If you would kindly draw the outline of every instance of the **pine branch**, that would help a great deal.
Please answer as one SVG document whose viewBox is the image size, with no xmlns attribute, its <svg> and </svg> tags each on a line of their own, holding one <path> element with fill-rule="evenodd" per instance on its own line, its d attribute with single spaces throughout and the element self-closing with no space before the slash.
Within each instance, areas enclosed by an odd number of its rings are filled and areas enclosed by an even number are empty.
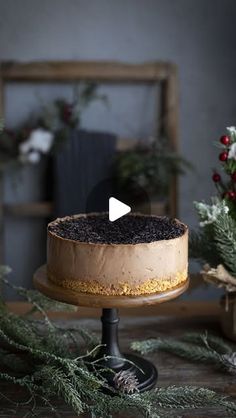
<svg viewBox="0 0 236 418">
<path fill-rule="evenodd" d="M 210 408 L 219 407 L 227 411 L 229 415 L 236 416 L 236 405 L 227 398 L 207 389 L 191 387 L 175 387 L 159 388 L 142 394 L 138 393 L 131 395 L 118 393 L 114 396 L 106 394 L 101 391 L 102 386 L 109 389 L 109 393 L 115 392 L 100 374 L 100 368 L 95 375 L 87 367 L 87 361 L 95 351 L 96 346 L 92 352 L 76 357 L 70 346 L 69 341 L 76 341 L 80 335 L 84 339 L 87 347 L 94 344 L 95 340 L 84 330 L 73 328 L 66 330 L 48 322 L 47 316 L 43 319 L 47 334 L 34 323 L 27 318 L 21 318 L 8 312 L 6 306 L 0 305 L 0 337 L 6 344 L 6 349 L 0 349 L 0 363 L 5 365 L 12 373 L 0 373 L 0 379 L 24 387 L 30 394 L 30 398 L 23 404 L 29 404 L 29 416 L 36 416 L 36 402 L 39 397 L 52 412 L 56 412 L 50 400 L 57 396 L 62 399 L 78 414 L 88 412 L 92 418 L 111 418 L 116 412 L 132 413 L 134 417 L 141 416 L 147 418 L 168 418 L 175 415 L 173 409 L 177 412 L 182 409 L 199 408 L 205 407 Z M 150 352 L 154 349 L 161 349 L 190 359 L 221 364 L 229 366 L 234 369 L 235 354 L 228 345 L 215 336 L 191 333 L 183 337 L 181 341 L 162 339 L 133 343 L 132 347 L 145 352 Z M 26 365 L 23 354 L 27 354 L 27 363 Z M 11 353 L 13 348 L 18 353 Z M 80 348 L 78 343 L 78 352 Z"/>
<path fill-rule="evenodd" d="M 209 346 L 220 354 L 231 354 L 233 350 L 232 346 L 231 346 L 224 340 L 216 335 L 212 334 L 206 332 L 202 334 L 200 334 L 196 332 L 192 332 L 190 333 L 186 333 L 182 338 L 181 336 L 181 340 L 192 343 L 201 345 L 206 346 L 206 339 Z"/>
<path fill-rule="evenodd" d="M 24 297 L 29 303 L 33 304 L 33 308 L 28 313 L 28 315 L 38 311 L 45 314 L 45 311 L 50 311 L 61 312 L 59 311 L 68 312 L 72 312 L 77 311 L 77 307 L 72 305 L 50 299 L 39 292 L 35 290 L 30 289 L 26 289 L 20 286 L 17 286 L 10 282 L 6 277 L 12 270 L 7 266 L 1 266 L 0 271 L 0 282 L 1 282 L 12 289 L 20 296 Z"/>
<path fill-rule="evenodd" d="M 131 348 L 136 351 L 140 352 L 141 354 L 145 354 L 157 351 L 159 350 L 171 353 L 180 357 L 186 358 L 193 361 L 199 361 L 209 363 L 218 363 L 219 359 L 219 355 L 215 352 L 208 349 L 208 348 L 187 343 L 176 340 L 166 339 L 159 339 L 154 339 L 148 340 L 141 342 L 134 342 L 131 344 Z"/>
<path fill-rule="evenodd" d="M 67 405 L 71 406 L 74 411 L 78 414 L 83 413 L 85 409 L 85 406 L 76 389 L 73 384 L 63 370 L 60 369 L 53 366 L 44 366 L 39 372 L 34 374 L 34 379 L 43 380 L 44 384 L 48 385 L 49 387 L 54 389 L 56 394 L 64 399 Z"/>
<path fill-rule="evenodd" d="M 61 365 L 66 367 L 71 362 L 75 362 L 75 360 L 68 359 L 56 356 L 55 354 L 48 352 L 38 348 L 33 348 L 26 345 L 22 344 L 16 342 L 7 335 L 0 329 L 0 336 L 4 342 L 8 344 L 18 350 L 29 353 L 34 357 L 40 359 L 38 360 L 47 361 L 53 361 Z"/>
<path fill-rule="evenodd" d="M 219 337 L 206 333 L 188 333 L 181 337 L 177 340 L 173 339 L 153 339 L 140 342 L 134 342 L 131 344 L 131 348 L 144 354 L 161 350 L 195 362 L 200 362 L 208 364 L 213 364 L 217 369 L 221 369 L 229 373 L 236 374 L 236 351 L 234 352 L 232 347 Z"/>
<path fill-rule="evenodd" d="M 42 348 L 41 340 L 35 331 L 32 324 L 30 325 L 28 321 L 26 321 L 22 318 L 12 313 L 6 312 L 2 314 L 4 315 L 0 315 L 0 330 L 10 338 L 16 342 L 21 343 L 32 348 Z"/>
<path fill-rule="evenodd" d="M 77 353 L 78 355 L 80 349 L 76 334 L 81 335 L 85 342 L 90 348 L 96 345 L 96 340 L 94 336 L 90 335 L 87 331 L 78 329 L 72 333 L 69 329 L 62 334 L 60 327 L 56 327 L 50 320 L 44 310 L 61 311 L 68 311 L 75 310 L 73 306 L 51 300 L 38 292 L 33 290 L 27 290 L 21 287 L 16 286 L 8 281 L 5 276 L 10 273 L 11 269 L 6 266 L 1 266 L 0 271 L 0 281 L 11 288 L 33 305 L 33 309 L 29 312 L 27 316 L 37 311 L 43 315 L 44 319 L 44 325 L 47 325 L 47 336 L 42 338 L 38 336 L 38 331 L 33 322 L 28 321 L 24 318 L 18 316 L 7 312 L 3 301 L 0 307 L 0 326 L 4 332 L 6 334 L 14 340 L 19 343 L 23 342 L 26 346 L 37 347 L 56 354 L 60 356 L 66 356 L 69 352 L 68 348 L 69 343 L 68 336 L 69 334 L 76 344 Z"/>
<path fill-rule="evenodd" d="M 101 395 L 98 405 L 91 406 L 90 410 L 93 414 L 93 418 L 100 418 L 101 416 L 104 418 L 112 417 L 111 413 L 133 411 L 134 416 L 140 415 L 144 417 L 161 417 L 176 416 L 173 411 L 175 409 L 177 411 L 185 409 L 192 409 L 221 407 L 223 411 L 225 408 L 231 416 L 236 416 L 236 409 L 235 404 L 227 399 L 227 397 L 220 395 L 215 392 L 208 389 L 195 387 L 181 387 L 169 386 L 171 387 L 159 388 L 145 393 L 118 397 L 112 397 L 102 394 Z"/>
<path fill-rule="evenodd" d="M 166 410 L 207 407 L 221 406 L 226 409 L 232 415 L 236 416 L 234 404 L 223 397 L 213 392 L 206 389 L 193 388 L 189 387 L 179 388 L 172 387 L 168 388 L 162 388 L 142 394 L 115 396 L 106 395 L 98 390 L 102 382 L 96 379 L 80 362 L 78 365 L 76 361 L 61 359 L 55 356 L 51 355 L 45 357 L 45 353 L 40 353 L 36 350 L 33 350 L 35 356 L 50 362 L 41 366 L 37 366 L 37 370 L 32 376 L 19 379 L 13 378 L 5 374 L 0 375 L 0 379 L 4 379 L 28 388 L 28 390 L 40 393 L 41 388 L 47 388 L 47 398 L 57 394 L 64 399 L 67 404 L 71 406 L 76 413 L 80 413 L 84 411 L 90 412 L 92 417 L 112 417 L 113 413 L 124 411 L 134 412 L 134 415 L 140 414 L 144 417 L 168 417 Z"/>
<path fill-rule="evenodd" d="M 215 237 L 216 245 L 218 251 L 226 267 L 228 267 L 231 272 L 236 276 L 236 221 L 232 217 L 227 214 L 219 216 L 214 224 Z"/>
<path fill-rule="evenodd" d="M 216 368 L 226 370 L 226 371 L 235 373 L 235 369 L 232 358 L 225 356 L 225 354 L 230 353 L 228 345 L 223 356 L 223 350 L 224 344 L 220 344 L 220 341 L 213 337 L 207 338 L 201 334 L 197 336 L 198 334 L 190 335 L 182 337 L 181 340 L 167 339 L 154 339 L 143 341 L 136 341 L 131 344 L 131 348 L 144 354 L 154 352 L 159 350 L 164 351 L 195 362 L 200 362 L 208 364 L 214 364 Z M 213 345 L 220 347 L 219 352 L 214 349 Z M 212 343 L 212 346 L 208 345 Z"/>
<path fill-rule="evenodd" d="M 226 409 L 232 416 L 236 416 L 236 406 L 233 402 L 229 401 L 226 396 L 219 395 L 214 391 L 205 388 L 191 387 L 179 387 L 172 386 L 165 388 L 159 388 L 150 393 L 143 394 L 152 399 L 156 396 L 158 405 L 162 408 L 177 409 L 190 409 L 210 407 L 222 407 L 222 409 Z"/>
<path fill-rule="evenodd" d="M 7 373 L 1 373 L 0 371 L 0 380 L 7 381 L 14 384 L 18 385 L 25 388 L 31 393 L 32 393 L 32 391 L 38 392 L 39 390 L 43 393 L 45 393 L 49 392 L 42 387 L 34 384 L 31 377 L 27 375 L 22 378 L 18 378 Z"/>
</svg>

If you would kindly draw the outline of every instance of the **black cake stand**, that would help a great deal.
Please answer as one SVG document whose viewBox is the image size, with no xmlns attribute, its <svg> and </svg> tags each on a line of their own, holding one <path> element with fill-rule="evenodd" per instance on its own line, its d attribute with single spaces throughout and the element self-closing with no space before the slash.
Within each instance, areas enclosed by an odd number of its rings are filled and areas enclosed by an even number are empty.
<svg viewBox="0 0 236 418">
<path fill-rule="evenodd" d="M 78 306 L 87 307 L 102 308 L 102 315 L 101 319 L 102 325 L 102 345 L 96 358 L 100 360 L 107 369 L 111 369 L 116 373 L 123 371 L 129 372 L 136 376 L 138 382 L 138 388 L 140 392 L 148 390 L 154 387 L 156 383 L 158 374 L 154 365 L 144 358 L 131 354 L 124 354 L 120 352 L 118 338 L 118 325 L 119 321 L 118 312 L 118 308 L 123 307 L 138 307 L 157 304 L 165 302 L 175 298 L 185 292 L 188 287 L 189 282 L 188 280 L 179 286 L 167 291 L 154 294 L 138 296 L 110 296 L 81 293 L 68 289 L 63 288 L 54 284 L 48 279 L 47 274 L 46 266 L 44 265 L 37 270 L 34 275 L 34 285 L 40 292 L 53 299 L 66 303 Z M 114 373 L 108 373 L 106 377 L 110 384 L 114 386 L 113 381 Z"/>
</svg>

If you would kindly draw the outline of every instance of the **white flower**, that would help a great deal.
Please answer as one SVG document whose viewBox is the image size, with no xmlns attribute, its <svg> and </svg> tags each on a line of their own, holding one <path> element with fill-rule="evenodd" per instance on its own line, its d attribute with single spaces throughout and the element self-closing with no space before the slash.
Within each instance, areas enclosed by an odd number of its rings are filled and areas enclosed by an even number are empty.
<svg viewBox="0 0 236 418">
<path fill-rule="evenodd" d="M 236 135 L 236 127 L 234 126 L 230 126 L 232 127 L 228 127 L 226 128 L 230 135 Z"/>
<path fill-rule="evenodd" d="M 30 151 L 27 155 L 28 162 L 34 164 L 38 163 L 40 160 L 40 153 L 36 151 Z"/>
<path fill-rule="evenodd" d="M 35 151 L 40 152 L 45 154 L 48 153 L 51 148 L 53 143 L 54 135 L 49 131 L 39 128 L 40 129 L 36 129 L 31 132 L 29 138 L 21 144 L 20 145 L 19 149 L 21 154 L 27 154 L 31 151 Z"/>
<path fill-rule="evenodd" d="M 230 147 L 229 151 L 228 156 L 229 159 L 233 159 L 236 160 L 236 142 L 234 142 Z"/>
</svg>

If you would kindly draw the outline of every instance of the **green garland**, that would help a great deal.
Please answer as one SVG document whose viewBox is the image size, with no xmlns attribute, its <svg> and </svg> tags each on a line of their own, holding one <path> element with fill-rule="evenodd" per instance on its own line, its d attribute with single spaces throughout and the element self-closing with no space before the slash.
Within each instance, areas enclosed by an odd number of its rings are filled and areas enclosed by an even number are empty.
<svg viewBox="0 0 236 418">
<path fill-rule="evenodd" d="M 145 354 L 157 351 L 164 351 L 195 362 L 200 362 L 213 365 L 218 369 L 221 369 L 230 373 L 236 373 L 236 347 L 229 344 L 221 338 L 213 334 L 205 332 L 206 333 L 188 333 L 177 339 L 171 338 L 164 339 L 160 338 L 134 342 L 131 344 L 131 348 L 143 354 Z"/>
<path fill-rule="evenodd" d="M 45 414 L 55 414 L 58 418 L 60 414 L 53 402 L 56 396 L 64 401 L 76 414 L 88 413 L 91 418 L 112 418 L 118 411 L 148 418 L 165 418 L 176 415 L 181 409 L 206 408 L 220 407 L 227 411 L 228 415 L 236 416 L 236 404 L 226 397 L 208 389 L 188 386 L 184 387 L 171 386 L 166 388 L 158 388 L 142 394 L 138 393 L 128 394 L 121 390 L 116 392 L 116 396 L 104 393 L 101 389 L 109 386 L 101 375 L 99 369 L 96 374 L 88 370 L 88 355 L 90 359 L 97 351 L 98 345 L 97 339 L 85 330 L 78 328 L 67 329 L 60 327 L 50 320 L 43 308 L 65 310 L 65 306 L 54 302 L 40 295 L 36 291 L 28 290 L 13 285 L 5 278 L 10 269 L 3 267 L 0 270 L 0 282 L 13 288 L 18 293 L 32 303 L 33 307 L 24 317 L 20 317 L 8 311 L 2 298 L 0 306 L 0 338 L 1 342 L 0 355 L 0 363 L 2 368 L 0 372 L 0 380 L 21 386 L 29 393 L 26 401 L 20 403 L 8 398 L 6 393 L 0 392 L 0 397 L 10 404 L 12 416 L 17 416 L 21 408 L 28 409 L 27 416 L 37 417 L 37 407 L 39 403 L 45 405 Z M 36 321 L 32 315 L 35 311 L 40 312 L 43 316 L 43 322 Z M 69 305 L 68 309 L 73 309 Z"/>
</svg>

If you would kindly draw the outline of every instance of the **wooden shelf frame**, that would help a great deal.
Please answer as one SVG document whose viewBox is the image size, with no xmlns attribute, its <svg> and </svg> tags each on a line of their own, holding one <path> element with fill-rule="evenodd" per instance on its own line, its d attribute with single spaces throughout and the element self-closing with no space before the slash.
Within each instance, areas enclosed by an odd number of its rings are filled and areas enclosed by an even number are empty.
<svg viewBox="0 0 236 418">
<path fill-rule="evenodd" d="M 16 62 L 4 62 L 0 63 L 0 118 L 4 118 L 4 90 L 6 83 L 54 83 L 65 82 L 72 83 L 78 81 L 93 81 L 99 83 L 123 83 L 130 84 L 134 83 L 145 84 L 147 83 L 160 84 L 161 90 L 161 114 L 157 114 L 157 120 L 161 120 L 160 134 L 166 136 L 170 142 L 172 149 L 177 151 L 178 147 L 178 80 L 177 67 L 173 63 L 167 62 L 148 62 L 139 64 L 105 61 L 37 61 L 24 63 Z M 49 216 L 52 206 L 51 202 L 27 203 L 19 205 L 4 206 L 3 201 L 3 187 L 0 183 L 0 262 L 4 261 L 3 240 L 3 219 L 6 213 L 16 216 Z M 169 202 L 170 202 L 170 216 L 177 216 L 178 210 L 178 183 L 177 178 L 173 178 L 170 190 Z"/>
<path fill-rule="evenodd" d="M 134 82 L 159 82 L 168 79 L 171 74 L 176 73 L 176 67 L 173 63 L 159 62 L 154 62 L 139 64 L 131 64 L 118 62 L 100 61 L 58 61 L 38 62 L 37 61 L 28 63 L 10 62 L 3 62 L 1 66 L 2 82 L 18 81 L 16 82 L 70 82 L 83 80 L 87 81 L 108 82 L 118 83 L 123 82 L 131 83 Z"/>
</svg>

